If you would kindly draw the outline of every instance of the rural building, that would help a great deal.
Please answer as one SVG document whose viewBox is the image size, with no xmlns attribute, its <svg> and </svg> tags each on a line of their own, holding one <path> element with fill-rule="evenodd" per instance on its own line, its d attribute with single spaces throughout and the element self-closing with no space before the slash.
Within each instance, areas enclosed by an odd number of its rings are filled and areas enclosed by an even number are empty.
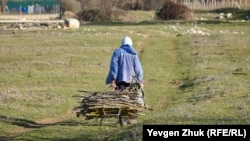
<svg viewBox="0 0 250 141">
<path fill-rule="evenodd" d="M 13 13 L 17 12 L 19 13 L 21 12 L 25 14 L 25 13 L 29 14 L 38 13 L 59 13 L 59 7 L 57 3 L 57 0 L 8 0 L 6 3 L 5 12 L 9 12 Z"/>
</svg>

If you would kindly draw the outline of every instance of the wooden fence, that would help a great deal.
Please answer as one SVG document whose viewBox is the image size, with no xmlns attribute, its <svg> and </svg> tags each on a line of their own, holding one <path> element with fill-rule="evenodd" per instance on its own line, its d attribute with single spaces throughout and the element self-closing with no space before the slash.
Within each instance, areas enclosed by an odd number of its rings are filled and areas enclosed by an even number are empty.
<svg viewBox="0 0 250 141">
<path fill-rule="evenodd" d="M 227 8 L 232 7 L 239 8 L 239 9 L 248 7 L 249 5 L 247 1 L 248 0 L 180 0 L 179 2 L 184 5 L 190 8 L 191 9 L 210 9 Z"/>
</svg>

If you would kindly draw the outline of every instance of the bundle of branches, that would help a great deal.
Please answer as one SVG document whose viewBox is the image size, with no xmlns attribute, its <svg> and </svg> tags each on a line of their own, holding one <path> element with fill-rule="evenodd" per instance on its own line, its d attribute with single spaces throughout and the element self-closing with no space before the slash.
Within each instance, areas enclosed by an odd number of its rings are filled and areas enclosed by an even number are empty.
<svg viewBox="0 0 250 141">
<path fill-rule="evenodd" d="M 78 96 L 80 101 L 80 105 L 77 109 L 77 118 L 81 115 L 85 116 L 87 120 L 90 119 L 97 118 L 116 117 L 120 118 L 125 117 L 137 117 L 143 111 L 144 105 L 141 105 L 138 101 L 138 95 L 137 91 L 131 91 L 127 90 L 119 91 L 121 90 L 117 90 L 113 91 L 101 92 L 96 92 L 80 91 L 82 92 L 86 92 L 90 94 L 87 96 Z"/>
</svg>

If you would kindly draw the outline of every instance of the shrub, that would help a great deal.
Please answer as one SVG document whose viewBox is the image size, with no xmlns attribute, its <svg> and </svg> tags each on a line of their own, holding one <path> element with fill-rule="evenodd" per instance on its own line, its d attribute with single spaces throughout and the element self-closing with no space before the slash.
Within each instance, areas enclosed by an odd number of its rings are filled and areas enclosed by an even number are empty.
<svg viewBox="0 0 250 141">
<path fill-rule="evenodd" d="M 172 0 L 169 0 L 165 2 L 158 12 L 156 12 L 157 17 L 164 20 L 193 20 L 193 14 L 192 10 L 185 6 L 185 5 L 171 1 Z"/>
<path fill-rule="evenodd" d="M 120 16 L 125 15 L 126 13 L 125 11 L 117 8 L 113 8 L 109 9 L 108 8 L 106 9 L 98 9 L 84 10 L 78 14 L 78 18 L 81 20 L 88 21 L 118 21 L 120 20 Z"/>
</svg>

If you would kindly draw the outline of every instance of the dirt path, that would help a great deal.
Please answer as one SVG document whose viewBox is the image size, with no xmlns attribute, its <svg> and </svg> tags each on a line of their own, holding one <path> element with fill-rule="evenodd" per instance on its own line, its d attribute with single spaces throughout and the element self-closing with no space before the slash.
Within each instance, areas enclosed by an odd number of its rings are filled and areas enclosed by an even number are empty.
<svg viewBox="0 0 250 141">
<path fill-rule="evenodd" d="M 45 125 L 50 124 L 54 124 L 59 122 L 64 121 L 71 118 L 76 117 L 76 114 L 72 111 L 68 111 L 66 114 L 58 116 L 58 117 L 49 118 L 43 119 L 36 121 L 37 125 L 38 124 L 44 125 L 43 124 Z"/>
<path fill-rule="evenodd" d="M 56 124 L 67 120 L 72 118 L 76 117 L 76 115 L 74 111 L 68 111 L 68 112 L 62 115 L 55 117 L 42 119 L 37 121 L 32 122 L 34 123 L 29 123 L 22 126 L 19 126 L 16 128 L 5 132 L 6 135 L 8 135 L 8 137 L 6 137 L 10 139 L 22 134 L 25 133 L 42 128 L 47 126 L 56 125 Z"/>
</svg>

